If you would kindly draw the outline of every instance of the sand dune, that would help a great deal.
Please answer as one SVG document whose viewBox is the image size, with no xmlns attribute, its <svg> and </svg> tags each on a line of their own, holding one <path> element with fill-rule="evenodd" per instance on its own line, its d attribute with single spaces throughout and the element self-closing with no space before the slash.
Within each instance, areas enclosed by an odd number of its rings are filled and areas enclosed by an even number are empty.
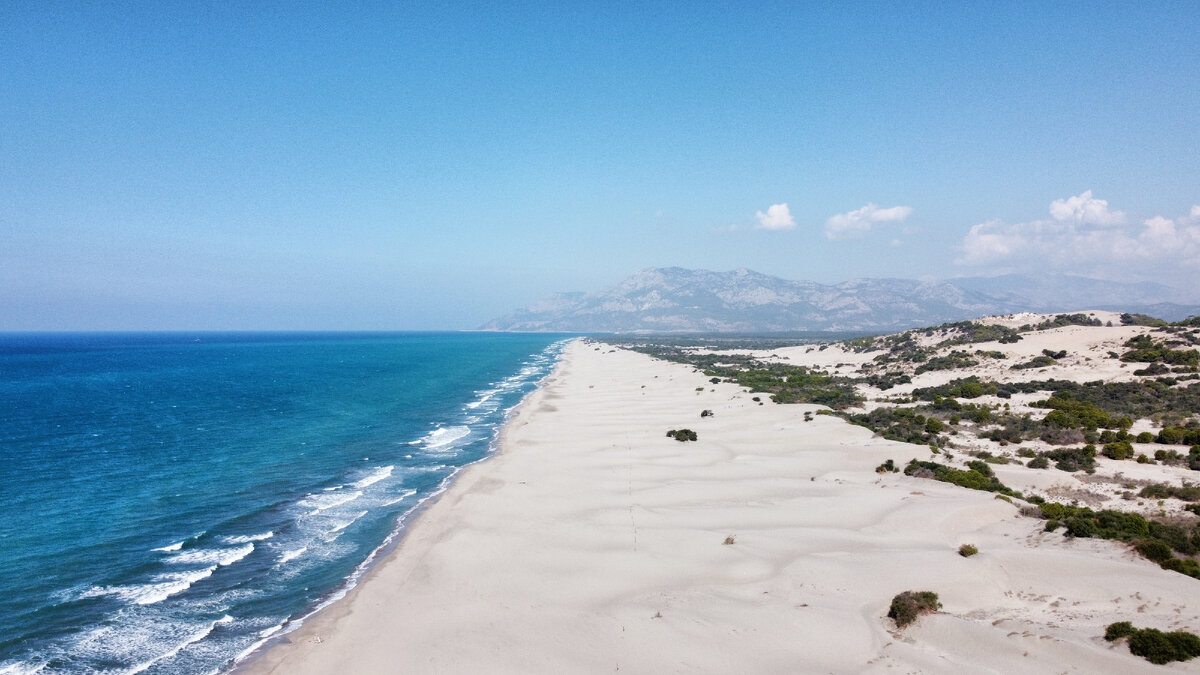
<svg viewBox="0 0 1200 675">
<path fill-rule="evenodd" d="M 326 609 L 245 667 L 255 673 L 569 673 L 584 672 L 683 673 L 932 672 L 1060 673 L 1200 671 L 1200 663 L 1154 666 L 1101 639 L 1107 623 L 1127 619 L 1142 627 L 1200 629 L 1200 582 L 1156 567 L 1113 542 L 1064 539 L 993 495 L 899 474 L 875 474 L 879 462 L 929 458 L 929 448 L 883 440 L 831 416 L 804 417 L 817 406 L 760 404 L 736 384 L 711 384 L 695 369 L 577 340 L 549 381 L 509 420 L 498 456 L 471 468 L 415 522 L 401 543 L 346 599 Z M 937 591 L 944 609 L 899 632 L 885 616 L 892 595 L 908 589 Z M 697 442 L 674 442 L 664 432 L 682 426 L 698 431 Z M 975 543 L 980 554 L 964 559 L 956 550 L 963 543 Z"/>
</svg>

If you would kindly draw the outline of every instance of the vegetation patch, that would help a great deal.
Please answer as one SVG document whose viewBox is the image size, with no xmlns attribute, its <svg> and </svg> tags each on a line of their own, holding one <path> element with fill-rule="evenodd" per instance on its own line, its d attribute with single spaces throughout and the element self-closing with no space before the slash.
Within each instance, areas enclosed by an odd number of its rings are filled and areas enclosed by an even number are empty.
<svg viewBox="0 0 1200 675">
<path fill-rule="evenodd" d="M 1143 657 L 1149 662 L 1160 665 L 1176 661 L 1187 661 L 1200 655 L 1200 636 L 1184 631 L 1166 632 L 1151 628 L 1138 629 L 1127 621 L 1110 624 L 1105 631 L 1105 640 L 1112 642 L 1122 639 L 1128 639 L 1129 649 L 1132 654 Z"/>
<path fill-rule="evenodd" d="M 942 607 L 937 594 L 930 591 L 905 591 L 895 596 L 892 600 L 887 616 L 895 621 L 897 628 L 903 628 L 915 621 L 920 615 L 936 612 Z"/>
<path fill-rule="evenodd" d="M 676 430 L 674 429 L 666 431 L 666 436 L 681 442 L 692 441 L 697 441 L 698 439 L 697 433 L 693 430 L 684 428 Z"/>
<path fill-rule="evenodd" d="M 978 548 L 971 544 L 964 544 L 959 547 L 958 552 L 960 556 L 965 557 L 970 557 L 976 555 L 978 552 Z"/>
<path fill-rule="evenodd" d="M 944 446 L 947 442 L 946 438 L 938 434 L 946 428 L 941 421 L 934 417 L 927 417 L 911 408 L 889 407 L 881 407 L 866 413 L 857 414 L 841 413 L 840 416 L 853 424 L 867 428 L 887 439 L 923 445 Z"/>
<path fill-rule="evenodd" d="M 1155 499 L 1175 498 L 1187 502 L 1200 502 L 1200 486 L 1186 484 L 1182 486 L 1173 486 L 1165 484 L 1155 484 L 1144 487 L 1139 493 L 1140 497 Z"/>
<path fill-rule="evenodd" d="M 1130 350 L 1120 356 L 1121 360 L 1127 362 L 1133 362 L 1154 363 L 1159 362 L 1171 365 L 1200 366 L 1200 353 L 1195 349 L 1173 349 L 1164 343 L 1156 341 L 1148 335 L 1138 335 L 1124 343 Z"/>
<path fill-rule="evenodd" d="M 913 459 L 907 464 L 904 471 L 905 475 L 921 478 L 929 478 L 971 489 L 998 493 L 1012 497 L 1023 498 L 1020 493 L 1006 486 L 997 479 L 989 465 L 985 462 L 976 460 L 968 463 L 969 468 L 965 471 L 937 463 L 917 460 Z"/>
<path fill-rule="evenodd" d="M 1058 503 L 1044 502 L 1038 506 L 1043 516 L 1047 518 L 1046 531 L 1052 531 L 1065 526 L 1065 536 L 1085 538 L 1097 538 L 1134 543 L 1135 551 L 1166 569 L 1200 579 L 1200 564 L 1192 557 L 1200 552 L 1200 523 L 1185 525 L 1144 518 L 1142 515 L 1112 510 L 1094 511 L 1086 507 L 1070 506 Z"/>
<path fill-rule="evenodd" d="M 1037 324 L 1027 324 L 1020 327 L 1017 331 L 1024 332 L 1039 331 L 1074 325 L 1085 326 L 1103 326 L 1100 320 L 1083 313 L 1073 313 L 1071 314 L 1060 314 L 1050 319 L 1045 320 Z"/>
</svg>

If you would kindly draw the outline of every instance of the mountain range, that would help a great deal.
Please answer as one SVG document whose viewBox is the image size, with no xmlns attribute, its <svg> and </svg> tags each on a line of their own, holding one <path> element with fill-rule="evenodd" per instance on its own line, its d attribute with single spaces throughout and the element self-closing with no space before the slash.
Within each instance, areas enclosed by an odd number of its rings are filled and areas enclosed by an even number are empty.
<svg viewBox="0 0 1200 675">
<path fill-rule="evenodd" d="M 723 272 L 677 268 L 658 268 L 639 271 L 614 286 L 597 292 L 561 293 L 483 324 L 480 330 L 570 332 L 779 333 L 818 331 L 875 332 L 901 330 L 996 314 L 1023 312 L 1062 312 L 1091 308 L 1143 313 L 1171 320 L 1200 314 L 1200 305 L 1176 289 L 1156 283 L 1121 283 L 1068 275 L 973 277 L 936 281 L 889 278 L 862 278 L 831 285 L 783 279 L 745 269 Z"/>
</svg>

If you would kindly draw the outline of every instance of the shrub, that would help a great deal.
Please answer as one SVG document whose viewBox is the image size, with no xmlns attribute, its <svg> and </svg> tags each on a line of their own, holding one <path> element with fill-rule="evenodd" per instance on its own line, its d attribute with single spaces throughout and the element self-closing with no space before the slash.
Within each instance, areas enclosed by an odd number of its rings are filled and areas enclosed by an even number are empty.
<svg viewBox="0 0 1200 675">
<path fill-rule="evenodd" d="M 1168 633 L 1152 628 L 1136 629 L 1129 637 L 1130 652 L 1144 658 L 1154 664 L 1163 664 L 1175 661 L 1186 661 L 1200 655 L 1200 637 L 1187 632 L 1177 631 Z"/>
<path fill-rule="evenodd" d="M 1117 441 L 1104 445 L 1102 453 L 1107 457 L 1116 460 L 1124 460 L 1133 457 L 1133 449 L 1130 443 L 1126 441 Z"/>
<path fill-rule="evenodd" d="M 1049 460 L 1045 457 L 1035 457 L 1028 462 L 1026 466 L 1035 469 L 1045 469 L 1049 467 Z"/>
<path fill-rule="evenodd" d="M 1104 638 L 1107 641 L 1112 642 L 1121 638 L 1128 637 L 1134 634 L 1137 630 L 1132 626 L 1131 622 L 1124 621 L 1111 624 L 1107 627 Z"/>
<path fill-rule="evenodd" d="M 939 481 L 950 483 L 971 489 L 994 492 L 1018 498 L 1023 497 L 1020 493 L 1004 485 L 993 475 L 990 467 L 984 462 L 977 460 L 972 461 L 969 465 L 977 465 L 989 473 L 985 474 L 973 467 L 967 470 L 961 470 L 933 462 L 925 462 L 913 459 L 906 466 L 904 472 L 908 476 L 932 478 Z"/>
<path fill-rule="evenodd" d="M 896 467 L 893 460 L 889 458 L 875 469 L 876 473 L 897 472 L 900 470 Z"/>
<path fill-rule="evenodd" d="M 964 544 L 959 547 L 958 552 L 960 556 L 965 557 L 970 557 L 978 553 L 978 548 L 971 544 Z"/>
<path fill-rule="evenodd" d="M 688 429 L 673 430 L 669 430 L 666 434 L 666 436 L 681 442 L 692 441 L 698 440 L 697 433 L 693 430 Z"/>
<path fill-rule="evenodd" d="M 1160 564 L 1174 557 L 1170 546 L 1158 540 L 1145 540 L 1140 542 L 1135 546 L 1135 550 L 1144 557 Z"/>
<path fill-rule="evenodd" d="M 1191 485 L 1175 486 L 1160 483 L 1145 486 L 1139 493 L 1139 497 L 1154 499 L 1176 498 L 1186 502 L 1200 502 L 1200 486 Z"/>
<path fill-rule="evenodd" d="M 905 591 L 895 596 L 892 600 L 887 616 L 895 621 L 898 628 L 903 628 L 917 619 L 920 615 L 935 612 L 942 607 L 936 593 L 928 591 Z"/>
</svg>

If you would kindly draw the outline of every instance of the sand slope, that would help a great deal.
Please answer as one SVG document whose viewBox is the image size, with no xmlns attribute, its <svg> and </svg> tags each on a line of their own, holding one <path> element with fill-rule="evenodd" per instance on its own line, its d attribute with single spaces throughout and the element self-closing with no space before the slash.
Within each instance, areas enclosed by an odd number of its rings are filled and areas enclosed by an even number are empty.
<svg viewBox="0 0 1200 675">
<path fill-rule="evenodd" d="M 872 469 L 885 459 L 929 458 L 929 449 L 873 438 L 870 432 L 827 416 L 803 417 L 817 406 L 757 404 L 735 384 L 713 385 L 691 368 L 577 340 L 556 372 L 508 423 L 499 456 L 473 467 L 413 525 L 398 548 L 351 593 L 246 667 L 252 673 L 524 673 L 1079 672 L 1200 672 L 1200 663 L 1154 666 L 1101 639 L 1106 624 L 1127 619 L 1142 627 L 1200 629 L 1200 582 L 1153 565 L 1110 542 L 1063 539 L 990 494 Z M 893 594 L 909 589 L 939 592 L 945 610 L 898 633 L 884 616 Z M 683 444 L 665 437 L 667 428 L 696 429 L 700 440 Z M 956 554 L 961 543 L 974 543 L 981 551 L 970 559 Z"/>
</svg>

